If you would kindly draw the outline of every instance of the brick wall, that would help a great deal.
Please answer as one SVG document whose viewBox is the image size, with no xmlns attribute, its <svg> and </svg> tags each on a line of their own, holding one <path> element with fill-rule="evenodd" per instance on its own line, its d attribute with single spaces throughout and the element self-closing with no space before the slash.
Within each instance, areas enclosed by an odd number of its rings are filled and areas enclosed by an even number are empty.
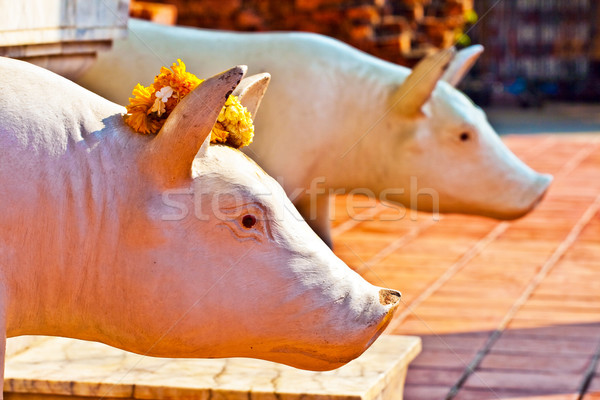
<svg viewBox="0 0 600 400">
<path fill-rule="evenodd" d="M 177 24 L 207 28 L 248 31 L 294 30 L 320 33 L 337 38 L 374 55 L 399 64 L 411 66 L 426 54 L 440 48 L 453 45 L 464 29 L 469 12 L 473 10 L 473 0 L 156 0 L 155 3 L 163 3 L 176 6 L 178 13 Z M 141 11 L 144 7 L 139 7 L 140 1 L 132 11 L 133 16 L 151 18 L 150 13 Z"/>
</svg>

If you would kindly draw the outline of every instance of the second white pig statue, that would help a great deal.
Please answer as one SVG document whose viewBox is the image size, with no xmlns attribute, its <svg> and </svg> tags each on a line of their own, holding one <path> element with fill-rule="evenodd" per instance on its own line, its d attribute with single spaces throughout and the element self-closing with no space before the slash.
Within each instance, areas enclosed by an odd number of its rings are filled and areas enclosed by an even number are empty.
<svg viewBox="0 0 600 400">
<path fill-rule="evenodd" d="M 195 74 L 209 75 L 240 62 L 251 64 L 254 72 L 269 71 L 273 77 L 269 95 L 264 101 L 255 125 L 261 133 L 246 152 L 270 174 L 279 179 L 287 193 L 313 228 L 327 243 L 331 243 L 328 197 L 331 191 L 346 192 L 359 188 L 361 193 L 370 192 L 380 199 L 400 203 L 413 209 L 482 215 L 502 219 L 519 218 L 534 208 L 550 184 L 551 176 L 535 172 L 518 159 L 502 142 L 487 120 L 485 113 L 454 87 L 468 71 L 482 51 L 481 45 L 468 48 L 456 55 L 452 48 L 425 59 L 413 70 L 380 60 L 325 36 L 303 33 L 244 34 L 158 25 L 131 19 L 128 39 L 116 41 L 113 50 L 100 54 L 98 62 L 78 80 L 84 87 L 125 105 L 131 89 L 138 81 L 150 81 L 159 66 L 181 58 Z"/>
</svg>

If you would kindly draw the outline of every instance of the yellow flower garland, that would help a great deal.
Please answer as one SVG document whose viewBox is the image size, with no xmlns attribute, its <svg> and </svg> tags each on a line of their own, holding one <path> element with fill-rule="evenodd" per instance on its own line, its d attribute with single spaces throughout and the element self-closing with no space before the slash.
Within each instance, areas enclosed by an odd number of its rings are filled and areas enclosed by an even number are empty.
<svg viewBox="0 0 600 400">
<path fill-rule="evenodd" d="M 129 98 L 129 103 L 126 107 L 127 113 L 124 117 L 125 122 L 135 131 L 142 134 L 156 134 L 160 129 L 177 104 L 188 94 L 204 81 L 198 78 L 194 74 L 187 72 L 185 64 L 178 58 L 179 65 L 173 63 L 171 69 L 162 67 L 159 74 L 155 78 L 153 83 L 147 87 L 137 84 L 132 93 L 133 97 Z M 223 143 L 236 148 L 247 146 L 253 141 L 254 129 L 251 113 L 240 102 L 236 96 L 230 95 L 220 113 L 211 133 L 211 143 Z"/>
</svg>

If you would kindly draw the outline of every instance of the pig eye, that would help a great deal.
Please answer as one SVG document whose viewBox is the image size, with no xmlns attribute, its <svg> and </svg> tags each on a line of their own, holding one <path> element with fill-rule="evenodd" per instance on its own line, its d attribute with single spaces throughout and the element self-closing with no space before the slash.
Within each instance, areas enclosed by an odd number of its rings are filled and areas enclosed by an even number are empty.
<svg viewBox="0 0 600 400">
<path fill-rule="evenodd" d="M 462 132 L 459 137 L 461 141 L 465 142 L 469 140 L 470 138 L 470 134 L 467 132 Z"/>
<path fill-rule="evenodd" d="M 259 242 L 263 240 L 273 240 L 269 222 L 266 216 L 268 215 L 266 208 L 261 203 L 253 202 L 239 206 L 227 207 L 220 207 L 221 221 L 218 225 L 226 227 L 241 241 L 252 240 Z"/>
<path fill-rule="evenodd" d="M 253 227 L 256 224 L 257 220 L 255 216 L 250 214 L 246 214 L 248 215 L 244 215 L 242 219 L 242 224 L 244 228 L 249 229 Z"/>
</svg>

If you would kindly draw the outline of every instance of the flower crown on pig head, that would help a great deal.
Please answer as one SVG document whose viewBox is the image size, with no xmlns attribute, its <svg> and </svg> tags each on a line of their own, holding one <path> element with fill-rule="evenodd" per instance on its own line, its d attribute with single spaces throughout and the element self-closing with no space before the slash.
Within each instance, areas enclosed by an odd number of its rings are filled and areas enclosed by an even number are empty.
<svg viewBox="0 0 600 400">
<path fill-rule="evenodd" d="M 186 66 L 179 58 L 170 69 L 163 67 L 150 86 L 146 87 L 138 83 L 131 94 L 135 97 L 129 98 L 129 103 L 126 107 L 127 113 L 124 117 L 125 122 L 135 131 L 142 134 L 157 134 L 170 114 L 181 100 L 204 81 L 193 74 L 186 71 Z M 251 113 L 240 102 L 237 96 L 230 95 L 220 112 L 216 122 L 211 131 L 211 143 L 222 143 L 237 148 L 249 145 L 253 141 L 254 129 Z"/>
</svg>

